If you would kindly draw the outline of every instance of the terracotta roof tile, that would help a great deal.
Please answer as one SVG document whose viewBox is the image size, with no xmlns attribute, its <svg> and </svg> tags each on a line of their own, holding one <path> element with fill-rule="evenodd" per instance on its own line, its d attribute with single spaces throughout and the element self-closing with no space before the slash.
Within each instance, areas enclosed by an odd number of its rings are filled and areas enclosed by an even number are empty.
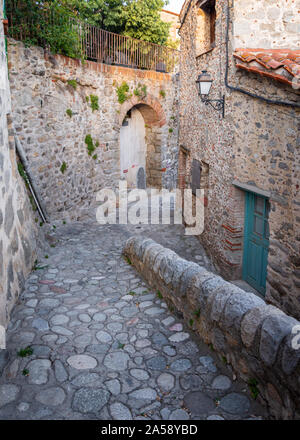
<svg viewBox="0 0 300 440">
<path fill-rule="evenodd" d="M 299 90 L 300 84 L 300 50 L 280 49 L 244 49 L 240 48 L 235 50 L 234 57 L 242 62 L 237 62 L 236 66 L 239 68 L 266 76 L 290 85 Z"/>
</svg>

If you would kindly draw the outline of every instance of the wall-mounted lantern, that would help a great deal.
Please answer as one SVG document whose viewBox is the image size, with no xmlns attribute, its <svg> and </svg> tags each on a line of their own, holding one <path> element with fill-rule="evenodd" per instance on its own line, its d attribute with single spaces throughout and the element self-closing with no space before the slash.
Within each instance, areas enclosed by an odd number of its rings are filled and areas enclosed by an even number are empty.
<svg viewBox="0 0 300 440">
<path fill-rule="evenodd" d="M 205 104 L 206 105 L 211 105 L 214 109 L 218 111 L 222 111 L 223 118 L 224 118 L 225 112 L 225 98 L 224 94 L 221 99 L 215 100 L 208 99 L 208 95 L 209 95 L 213 80 L 208 73 L 204 70 L 198 77 L 196 81 L 196 82 L 201 99 Z"/>
</svg>

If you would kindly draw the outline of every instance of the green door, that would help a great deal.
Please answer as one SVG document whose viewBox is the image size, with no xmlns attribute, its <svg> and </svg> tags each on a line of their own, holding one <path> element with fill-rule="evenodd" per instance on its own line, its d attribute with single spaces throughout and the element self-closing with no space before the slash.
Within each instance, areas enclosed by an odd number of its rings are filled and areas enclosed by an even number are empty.
<svg viewBox="0 0 300 440">
<path fill-rule="evenodd" d="M 269 215 L 269 202 L 267 198 L 259 196 L 250 192 L 246 192 L 245 217 L 244 247 L 243 266 L 243 279 L 256 289 L 259 292 L 264 295 L 266 288 L 266 280 L 268 259 L 269 239 L 269 225 L 268 221 Z"/>
</svg>

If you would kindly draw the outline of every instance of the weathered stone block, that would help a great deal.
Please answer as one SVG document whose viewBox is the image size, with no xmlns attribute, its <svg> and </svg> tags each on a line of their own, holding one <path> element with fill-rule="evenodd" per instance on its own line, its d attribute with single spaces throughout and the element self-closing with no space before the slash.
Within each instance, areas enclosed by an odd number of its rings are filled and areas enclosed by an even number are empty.
<svg viewBox="0 0 300 440">
<path fill-rule="evenodd" d="M 234 286 L 233 289 L 233 293 L 228 300 L 225 307 L 224 317 L 221 321 L 221 327 L 228 331 L 227 332 L 231 333 L 233 337 L 239 338 L 241 334 L 241 322 L 244 315 L 250 310 L 257 307 L 264 305 L 264 301 L 251 293 L 245 292 L 238 288 Z"/>
<path fill-rule="evenodd" d="M 260 346 L 259 350 L 262 361 L 268 366 L 272 366 L 275 362 L 278 350 L 281 342 L 285 336 L 291 334 L 292 328 L 299 323 L 295 319 L 283 314 L 274 314 L 276 315 L 267 316 L 264 321 L 262 325 L 261 333 Z"/>
<path fill-rule="evenodd" d="M 264 304 L 262 307 L 255 308 L 249 311 L 244 317 L 241 324 L 241 335 L 243 343 L 246 347 L 250 348 L 254 341 L 256 333 L 259 327 L 262 323 L 266 316 L 271 314 L 282 313 L 280 310 L 273 306 Z"/>
</svg>

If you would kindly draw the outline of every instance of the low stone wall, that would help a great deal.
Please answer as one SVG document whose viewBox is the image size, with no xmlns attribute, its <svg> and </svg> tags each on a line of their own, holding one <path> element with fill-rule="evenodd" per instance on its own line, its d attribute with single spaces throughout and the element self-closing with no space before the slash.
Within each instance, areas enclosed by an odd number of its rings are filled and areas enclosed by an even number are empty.
<svg viewBox="0 0 300 440">
<path fill-rule="evenodd" d="M 180 258 L 176 253 L 158 244 L 152 240 L 141 237 L 132 237 L 126 242 L 123 252 L 152 287 L 159 290 L 170 307 L 182 313 L 193 329 L 207 344 L 211 344 L 221 358 L 229 363 L 238 376 L 259 392 L 259 399 L 268 406 L 270 415 L 278 419 L 300 419 L 300 385 L 298 380 L 300 372 L 300 350 L 292 349 L 292 341 L 298 340 L 292 332 L 292 328 L 300 323 L 272 305 L 267 305 L 264 300 L 251 293 L 244 291 L 198 265 Z"/>
</svg>

